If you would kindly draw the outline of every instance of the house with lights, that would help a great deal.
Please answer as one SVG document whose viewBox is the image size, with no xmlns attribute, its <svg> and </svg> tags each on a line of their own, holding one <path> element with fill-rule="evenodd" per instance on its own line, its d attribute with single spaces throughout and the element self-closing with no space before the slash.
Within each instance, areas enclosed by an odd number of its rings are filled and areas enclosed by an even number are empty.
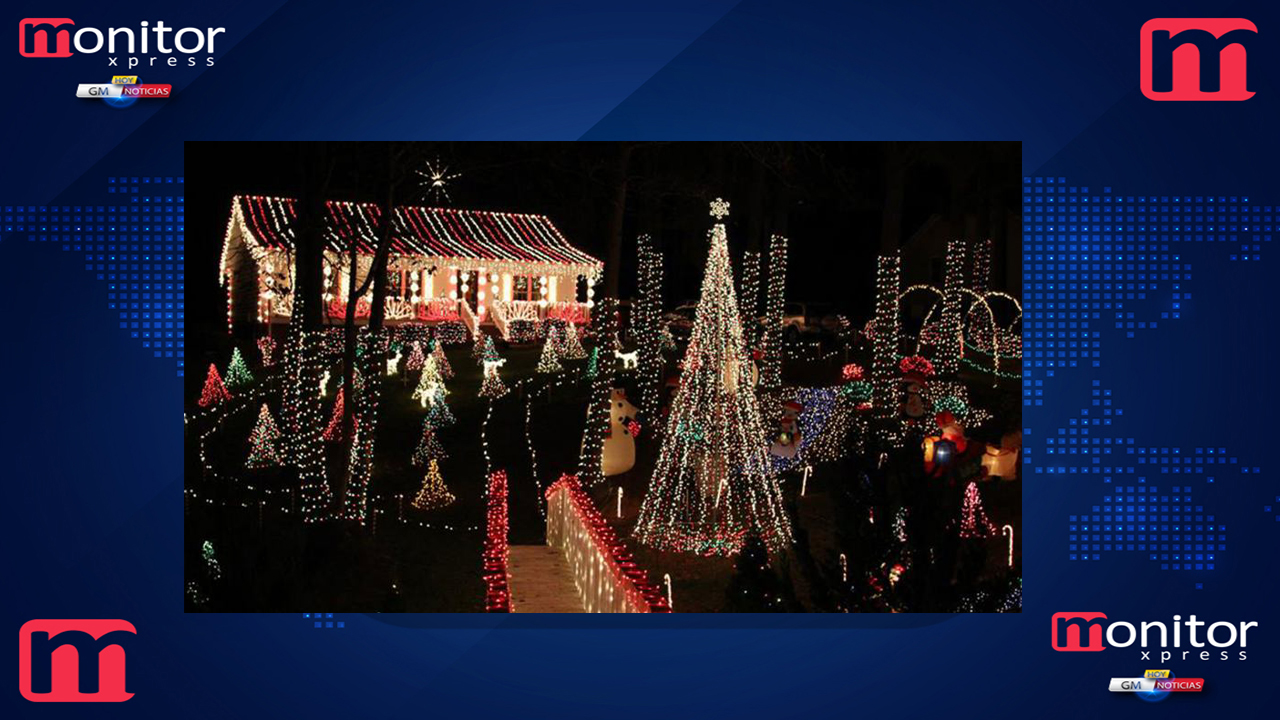
<svg viewBox="0 0 1280 720">
<path fill-rule="evenodd" d="M 504 338 L 515 342 L 533 337 L 539 324 L 551 321 L 586 323 L 593 304 L 594 286 L 602 274 L 603 262 L 570 245 L 547 216 L 411 206 L 398 206 L 394 212 L 385 318 L 388 324 L 459 324 L 472 337 L 483 326 L 491 326 Z M 237 195 L 232 201 L 218 272 L 227 293 L 229 326 L 286 324 L 292 312 L 293 241 L 297 214 L 296 200 L 288 198 Z M 369 272 L 382 227 L 382 208 L 374 204 L 331 201 L 326 203 L 327 245 L 323 257 L 325 316 L 334 323 L 345 317 L 351 267 L 350 248 L 356 245 L 356 279 L 359 284 Z M 369 293 L 357 302 L 356 319 L 369 318 Z"/>
</svg>

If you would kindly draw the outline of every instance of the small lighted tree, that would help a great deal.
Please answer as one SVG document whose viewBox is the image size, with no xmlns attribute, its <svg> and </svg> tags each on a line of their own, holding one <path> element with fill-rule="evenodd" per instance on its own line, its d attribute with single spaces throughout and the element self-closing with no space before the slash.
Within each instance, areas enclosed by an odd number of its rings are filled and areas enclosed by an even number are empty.
<svg viewBox="0 0 1280 720">
<path fill-rule="evenodd" d="M 539 362 L 536 369 L 537 373 L 553 373 L 560 372 L 564 369 L 557 356 L 556 344 L 555 339 L 552 333 L 548 333 L 543 346 Z"/>
<path fill-rule="evenodd" d="M 423 423 L 422 434 L 418 445 L 412 457 L 412 464 L 420 466 L 436 460 L 442 460 L 446 458 L 446 453 L 429 418 L 425 418 Z"/>
<path fill-rule="evenodd" d="M 199 406 L 207 408 L 225 401 L 230 400 L 231 396 L 224 384 L 214 364 L 210 364 L 201 396 L 198 402 Z"/>
<path fill-rule="evenodd" d="M 976 482 L 971 481 L 966 488 L 961 510 L 959 537 L 964 538 L 980 538 L 995 535 L 995 527 L 990 521 L 985 512 L 978 487 Z"/>
<path fill-rule="evenodd" d="M 454 374 L 443 347 L 443 341 L 435 340 L 432 355 L 435 359 L 438 368 L 442 376 L 446 379 L 452 378 Z"/>
<path fill-rule="evenodd" d="M 569 321 L 561 331 L 559 353 L 560 356 L 566 359 L 575 360 L 586 358 L 586 353 L 581 343 L 580 335 L 575 324 Z"/>
<path fill-rule="evenodd" d="M 342 428 L 344 409 L 345 388 L 339 387 L 330 421 L 323 434 L 322 438 L 327 441 L 334 442 L 340 440 L 343 435 Z"/>
<path fill-rule="evenodd" d="M 422 370 L 427 359 L 420 342 L 414 342 L 411 350 L 405 362 L 405 372 L 417 372 Z"/>
<path fill-rule="evenodd" d="M 444 483 L 439 470 L 437 461 L 433 459 L 429 462 L 428 471 L 422 487 L 412 503 L 415 508 L 422 510 L 428 510 L 448 506 L 454 502 L 455 498 L 449 491 Z"/>
<path fill-rule="evenodd" d="M 250 446 L 250 452 L 246 464 L 246 468 L 253 469 L 281 465 L 281 460 L 277 447 L 280 437 L 280 433 L 270 413 L 268 406 L 264 403 L 261 408 L 258 420 L 249 438 Z"/>
<path fill-rule="evenodd" d="M 447 393 L 441 373 L 433 355 L 428 356 L 419 379 L 419 383 L 412 395 L 413 399 L 420 401 L 422 407 L 426 407 L 438 401 L 442 401 Z"/>
<path fill-rule="evenodd" d="M 508 389 L 502 381 L 499 375 L 499 369 L 506 361 L 500 358 L 493 360 L 484 360 L 484 373 L 481 387 L 478 396 L 496 400 L 508 393 Z"/>
<path fill-rule="evenodd" d="M 239 389 L 251 384 L 254 380 L 238 347 L 233 350 L 233 354 L 227 369 L 226 380 L 227 387 L 233 389 Z"/>
</svg>

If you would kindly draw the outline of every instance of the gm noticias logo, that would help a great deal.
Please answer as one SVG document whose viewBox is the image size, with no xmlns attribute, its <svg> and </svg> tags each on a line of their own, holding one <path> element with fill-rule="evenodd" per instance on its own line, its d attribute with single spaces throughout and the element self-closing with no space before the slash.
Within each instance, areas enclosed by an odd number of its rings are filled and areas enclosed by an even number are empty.
<svg viewBox="0 0 1280 720">
<path fill-rule="evenodd" d="M 1246 45 L 1257 37 L 1258 30 L 1253 22 L 1240 18 L 1156 18 L 1145 23 L 1140 30 L 1140 83 L 1143 94 L 1149 99 L 1159 101 L 1242 101 L 1254 96 L 1254 84 L 1249 68 Z"/>
<path fill-rule="evenodd" d="M 126 648 L 136 641 L 136 628 L 125 620 L 100 620 L 32 620 L 22 625 L 19 635 L 19 683 L 22 696 L 32 702 L 123 702 L 133 697 L 132 682 L 126 672 Z"/>
</svg>

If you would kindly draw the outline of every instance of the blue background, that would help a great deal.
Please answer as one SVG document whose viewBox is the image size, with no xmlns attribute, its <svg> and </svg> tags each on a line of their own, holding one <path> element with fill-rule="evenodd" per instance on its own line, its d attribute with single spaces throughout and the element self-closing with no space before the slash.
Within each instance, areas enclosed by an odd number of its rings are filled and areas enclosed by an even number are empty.
<svg viewBox="0 0 1280 720">
<path fill-rule="evenodd" d="M 959 716 L 1126 714 L 1144 706 L 1137 698 L 1105 692 L 1106 679 L 1166 666 L 1179 675 L 1208 678 L 1206 693 L 1171 696 L 1156 712 L 1258 714 L 1271 704 L 1264 688 L 1280 666 L 1274 593 L 1280 488 L 1269 473 L 1274 403 L 1270 234 L 1238 216 L 1277 207 L 1277 28 L 1275 3 L 762 3 L 474 3 L 446 6 L 370 3 L 65 4 L 11 9 L 8 20 L 54 13 L 97 28 L 163 18 L 170 26 L 224 26 L 214 68 L 113 70 L 175 85 L 175 97 L 119 110 L 72 96 L 73 84 L 106 81 L 113 72 L 101 55 L 49 61 L 2 54 L 11 91 L 0 207 L 72 207 L 113 202 L 105 193 L 110 177 L 181 177 L 184 139 L 1021 139 L 1027 187 L 1024 246 L 1050 268 L 1028 269 L 1028 387 L 1024 614 L 1001 616 L 557 618 L 346 616 L 344 629 L 318 629 L 298 615 L 184 616 L 182 612 L 180 383 L 174 364 L 120 328 L 106 285 L 76 252 L 27 230 L 0 234 L 0 286 L 10 299 L 8 340 L 0 351 L 0 376 L 6 380 L 0 437 L 7 494 L 5 611 L 13 631 L 30 618 L 119 617 L 137 625 L 136 698 L 122 705 L 90 708 L 30 704 L 11 692 L 19 717 L 93 712 L 129 716 L 465 714 L 578 717 L 941 714 Z M 1172 571 L 1135 552 L 1103 552 L 1097 561 L 1071 560 L 1069 520 L 1142 477 L 1153 487 L 1183 486 L 1228 530 L 1214 570 Z M 1138 28 L 1151 17 L 1247 17 L 1260 28 L 1248 56 L 1260 72 L 1256 97 L 1241 103 L 1158 103 L 1138 91 Z M 1090 357 L 1070 358 L 1036 293 L 1081 269 L 1066 246 L 1097 234 L 1101 252 L 1147 231 L 1161 233 L 1183 269 L 1122 309 L 1156 328 L 1115 328 L 1112 308 L 1099 309 Z M 1049 649 L 1049 616 L 1057 611 L 1103 611 L 1114 620 L 1167 620 L 1174 612 L 1210 620 L 1258 621 L 1245 662 L 1141 662 L 1133 649 L 1074 655 Z M 1127 454 L 1050 457 L 1048 440 L 1093 402 L 1094 381 L 1125 414 L 1097 432 L 1154 448 L 1221 448 L 1238 461 L 1212 473 L 1177 473 Z M 1186 223 L 1215 229 L 1159 232 L 1114 207 L 1209 206 L 1211 197 L 1225 219 Z"/>
</svg>

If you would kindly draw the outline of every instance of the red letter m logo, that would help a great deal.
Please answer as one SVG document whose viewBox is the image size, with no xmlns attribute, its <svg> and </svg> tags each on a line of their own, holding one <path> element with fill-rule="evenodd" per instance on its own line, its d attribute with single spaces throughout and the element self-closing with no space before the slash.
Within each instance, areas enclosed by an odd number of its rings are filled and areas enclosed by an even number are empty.
<svg viewBox="0 0 1280 720">
<path fill-rule="evenodd" d="M 126 675 L 126 646 L 132 645 L 136 638 L 136 628 L 125 620 L 31 620 L 21 627 L 19 641 L 19 679 L 21 695 L 32 702 L 122 702 L 133 697 L 132 686 Z"/>
<path fill-rule="evenodd" d="M 72 56 L 70 31 L 66 29 L 57 29 L 61 26 L 68 25 L 74 26 L 74 22 L 68 18 L 25 18 L 20 21 L 20 37 L 19 52 L 24 57 L 68 57 Z"/>
<path fill-rule="evenodd" d="M 1102 624 L 1094 621 L 1108 619 L 1104 613 L 1096 612 L 1070 613 L 1064 612 L 1052 615 L 1052 646 L 1054 650 L 1066 652 L 1089 651 L 1101 651 L 1105 649 Z"/>
</svg>

